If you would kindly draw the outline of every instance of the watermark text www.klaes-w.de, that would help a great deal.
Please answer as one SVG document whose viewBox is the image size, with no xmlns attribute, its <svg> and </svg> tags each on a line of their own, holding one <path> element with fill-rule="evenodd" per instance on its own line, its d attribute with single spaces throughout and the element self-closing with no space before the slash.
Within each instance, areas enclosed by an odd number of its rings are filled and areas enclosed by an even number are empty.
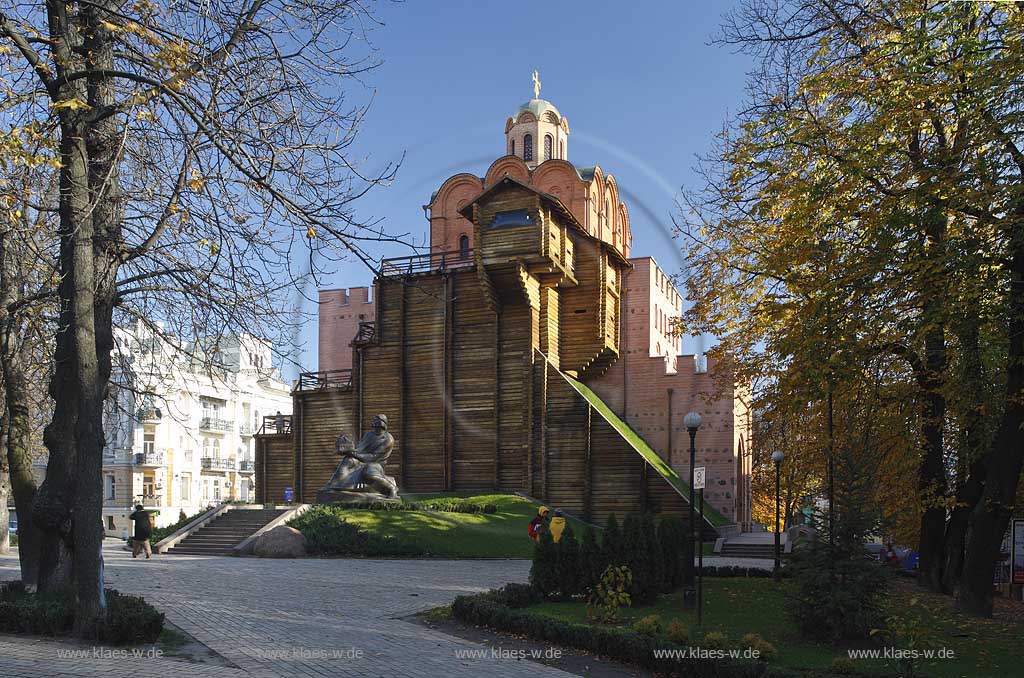
<svg viewBox="0 0 1024 678">
<path fill-rule="evenodd" d="M 131 649 L 102 647 L 97 647 L 87 648 L 69 648 L 56 650 L 57 657 L 61 659 L 122 659 L 127 660 L 156 659 L 164 657 L 164 650 L 157 648 L 146 649 L 136 648 Z"/>
<path fill-rule="evenodd" d="M 707 648 L 696 646 L 692 647 L 653 649 L 654 657 L 658 659 L 689 660 L 744 659 L 759 659 L 761 652 L 755 648 L 739 648 L 729 649 Z"/>
<path fill-rule="evenodd" d="M 848 649 L 848 657 L 853 660 L 868 659 L 895 660 L 922 660 L 945 659 L 956 659 L 955 649 L 945 647 L 934 649 L 907 649 L 888 646 L 887 647 L 866 649 Z"/>
<path fill-rule="evenodd" d="M 562 649 L 557 647 L 550 647 L 546 649 L 524 649 L 504 648 L 495 646 L 488 648 L 471 648 L 455 649 L 454 654 L 457 659 L 471 659 L 484 660 L 489 659 L 512 660 L 527 660 L 560 659 L 562 655 Z"/>
</svg>

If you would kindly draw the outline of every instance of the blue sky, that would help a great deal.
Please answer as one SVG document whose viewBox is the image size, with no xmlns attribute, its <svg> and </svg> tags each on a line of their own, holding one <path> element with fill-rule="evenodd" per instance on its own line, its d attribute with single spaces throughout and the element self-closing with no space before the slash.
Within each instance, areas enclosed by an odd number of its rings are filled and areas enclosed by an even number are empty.
<svg viewBox="0 0 1024 678">
<path fill-rule="evenodd" d="M 482 175 L 493 160 L 504 153 L 504 123 L 519 105 L 532 97 L 531 72 L 538 69 L 542 83 L 541 97 L 550 100 L 570 122 L 569 160 L 578 166 L 598 165 L 615 175 L 630 212 L 635 256 L 653 255 L 671 273 L 682 273 L 681 243 L 672 241 L 669 230 L 680 188 L 699 188 L 693 169 L 697 155 L 706 153 L 726 117 L 740 107 L 749 58 L 708 43 L 732 2 L 583 2 L 523 0 L 515 4 L 491 1 L 411 0 L 403 3 L 378 3 L 375 13 L 383 25 L 375 26 L 369 36 L 383 64 L 363 78 L 367 89 L 352 91 L 354 98 L 374 97 L 357 145 L 367 170 L 405 157 L 392 186 L 375 189 L 356 208 L 362 219 L 379 218 L 390 232 L 411 233 L 419 244 L 426 241 L 428 227 L 421 207 L 448 176 L 464 170 Z M 373 277 L 360 263 L 352 261 L 319 282 L 326 288 L 368 285 Z M 316 369 L 316 322 L 308 322 L 301 337 L 303 368 Z M 400 256 L 408 252 L 380 249 L 376 256 Z M 315 303 L 306 302 L 305 310 L 315 314 Z M 684 340 L 684 353 L 694 345 Z"/>
</svg>

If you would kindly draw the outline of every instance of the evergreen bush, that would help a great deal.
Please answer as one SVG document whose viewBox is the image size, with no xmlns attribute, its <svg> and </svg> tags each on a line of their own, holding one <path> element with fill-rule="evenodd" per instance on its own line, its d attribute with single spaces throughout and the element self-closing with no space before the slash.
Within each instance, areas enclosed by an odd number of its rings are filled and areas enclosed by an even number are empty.
<svg viewBox="0 0 1024 678">
<path fill-rule="evenodd" d="M 661 548 L 664 566 L 663 592 L 670 592 L 678 589 L 684 584 L 684 563 L 686 534 L 684 524 L 680 518 L 673 516 L 663 517 L 658 525 L 657 536 Z"/>
<path fill-rule="evenodd" d="M 288 525 L 300 531 L 306 538 L 308 551 L 312 554 L 330 556 L 394 557 L 427 555 L 425 551 L 417 545 L 393 536 L 382 535 L 362 529 L 356 525 L 345 520 L 345 510 L 335 506 L 322 505 L 314 506 L 301 515 L 289 521 Z"/>
<path fill-rule="evenodd" d="M 558 552 L 549 531 L 541 531 L 540 537 L 537 541 L 534 548 L 534 555 L 529 578 L 530 583 L 546 597 L 556 597 L 560 590 L 558 566 Z"/>
<path fill-rule="evenodd" d="M 627 564 L 626 550 L 623 543 L 623 535 L 618 522 L 614 513 L 609 515 L 603 534 L 601 546 L 603 554 L 602 563 L 604 567 L 615 565 L 623 565 Z M 604 569 L 600 570 L 603 574 Z"/>
<path fill-rule="evenodd" d="M 556 554 L 556 578 L 558 590 L 562 598 L 570 598 L 585 592 L 584 581 L 581 570 L 580 553 L 580 547 L 572 530 L 571 526 L 567 525 L 559 541 L 555 546 Z"/>
<path fill-rule="evenodd" d="M 593 529 L 586 527 L 580 546 L 579 562 L 581 583 L 581 593 L 585 593 L 596 587 L 607 564 L 604 559 L 604 554 Z"/>
</svg>

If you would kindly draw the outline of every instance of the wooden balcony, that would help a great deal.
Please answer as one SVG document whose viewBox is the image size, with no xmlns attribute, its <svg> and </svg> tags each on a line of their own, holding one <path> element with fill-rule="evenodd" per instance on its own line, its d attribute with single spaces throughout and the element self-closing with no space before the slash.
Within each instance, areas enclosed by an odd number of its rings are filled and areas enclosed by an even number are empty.
<svg viewBox="0 0 1024 678">
<path fill-rule="evenodd" d="M 352 384 L 352 369 L 338 369 L 313 372 L 305 372 L 300 374 L 296 391 L 306 391 L 330 389 L 349 389 Z M 264 417 L 265 421 L 272 417 Z"/>
<path fill-rule="evenodd" d="M 474 265 L 473 251 L 468 249 L 445 252 L 434 253 L 386 259 L 382 261 L 381 267 L 378 273 L 380 277 L 387 277 L 404 276 L 437 272 L 446 270 L 470 267 Z"/>
</svg>

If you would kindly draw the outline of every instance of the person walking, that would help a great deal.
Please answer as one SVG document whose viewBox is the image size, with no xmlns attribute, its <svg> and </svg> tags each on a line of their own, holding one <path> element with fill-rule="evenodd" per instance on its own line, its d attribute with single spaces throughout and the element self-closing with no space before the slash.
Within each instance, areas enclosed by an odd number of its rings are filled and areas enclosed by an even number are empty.
<svg viewBox="0 0 1024 678">
<path fill-rule="evenodd" d="M 150 541 L 152 531 L 149 512 L 144 510 L 143 504 L 136 504 L 134 513 L 130 514 L 129 518 L 134 521 L 134 530 L 132 542 L 132 557 L 135 558 L 144 551 L 146 559 L 150 559 L 152 552 Z"/>
</svg>

